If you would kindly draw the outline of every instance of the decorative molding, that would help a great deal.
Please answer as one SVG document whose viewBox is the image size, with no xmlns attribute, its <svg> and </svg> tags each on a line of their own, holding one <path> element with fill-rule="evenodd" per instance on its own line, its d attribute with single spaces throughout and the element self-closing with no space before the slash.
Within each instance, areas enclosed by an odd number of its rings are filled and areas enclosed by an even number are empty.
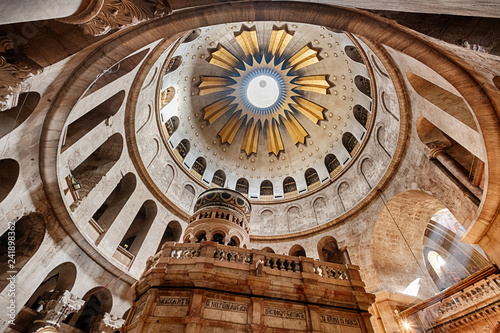
<svg viewBox="0 0 500 333">
<path fill-rule="evenodd" d="M 6 36 L 0 36 L 0 111 L 5 111 L 17 106 L 19 94 L 21 93 L 25 81 L 34 76 L 41 73 L 43 69 L 37 64 L 21 54 L 16 54 L 14 51 L 14 46 L 11 40 Z"/>
<path fill-rule="evenodd" d="M 105 35 L 113 29 L 119 29 L 134 25 L 147 20 L 165 16 L 172 13 L 171 7 L 166 0 L 105 0 L 101 7 L 99 12 L 88 21 L 79 25 L 85 33 L 95 36 Z M 65 22 L 70 22 L 66 20 Z"/>
<path fill-rule="evenodd" d="M 61 292 L 59 291 L 47 292 L 42 296 L 42 300 L 39 303 L 43 305 L 42 318 L 34 322 L 39 323 L 48 324 L 59 328 L 61 322 L 71 313 L 78 312 L 85 303 L 85 301 L 76 297 L 68 291 L 66 290 Z"/>
<path fill-rule="evenodd" d="M 125 321 L 125 319 L 119 318 L 108 313 L 105 313 L 99 325 L 99 332 L 102 333 L 112 333 L 119 329 L 124 325 Z"/>
</svg>

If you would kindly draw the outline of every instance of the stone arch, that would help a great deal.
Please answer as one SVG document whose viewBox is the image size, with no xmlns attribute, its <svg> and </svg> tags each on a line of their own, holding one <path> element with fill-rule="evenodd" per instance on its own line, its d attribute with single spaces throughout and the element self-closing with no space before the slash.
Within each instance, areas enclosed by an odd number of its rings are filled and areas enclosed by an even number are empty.
<svg viewBox="0 0 500 333">
<path fill-rule="evenodd" d="M 384 68 L 383 70 L 383 65 L 379 63 L 378 59 L 372 54 L 371 57 L 372 62 L 374 66 L 374 67 L 378 73 L 387 78 L 391 78 L 390 77 L 385 70 Z"/>
<path fill-rule="evenodd" d="M 349 132 L 345 132 L 342 136 L 342 143 L 345 149 L 347 150 L 351 157 L 355 155 L 355 153 L 359 150 L 360 144 L 356 137 L 351 133 Z"/>
<path fill-rule="evenodd" d="M 113 297 L 110 291 L 105 287 L 98 286 L 92 289 L 87 292 L 82 299 L 85 301 L 85 305 L 78 312 L 67 317 L 64 322 L 71 326 L 84 332 L 91 331 L 93 323 L 97 323 L 103 318 L 105 313 L 110 313 L 113 305 Z"/>
<path fill-rule="evenodd" d="M 175 149 L 175 152 L 180 161 L 183 161 L 189 152 L 190 150 L 190 141 L 187 139 L 183 139 L 177 146 Z"/>
<path fill-rule="evenodd" d="M 146 127 L 146 125 L 150 122 L 153 117 L 153 110 L 152 103 L 150 100 L 150 102 L 148 105 L 148 109 L 147 116 L 144 122 L 136 131 L 136 133 L 139 133 L 142 129 Z"/>
<path fill-rule="evenodd" d="M 326 199 L 323 197 L 319 197 L 315 199 L 313 203 L 313 207 L 317 223 L 318 224 L 326 222 L 326 221 L 328 217 L 328 212 Z"/>
<path fill-rule="evenodd" d="M 366 129 L 368 128 L 370 118 L 370 114 L 368 110 L 362 106 L 358 104 L 359 105 L 355 105 L 353 109 L 353 113 L 354 117 L 358 122 L 360 124 Z"/>
<path fill-rule="evenodd" d="M 173 86 L 169 86 L 171 87 L 168 87 L 164 90 L 161 91 L 160 96 L 160 110 L 162 109 L 170 103 L 174 98 L 176 94 L 176 91 L 174 87 Z"/>
<path fill-rule="evenodd" d="M 387 143 L 388 139 L 386 133 L 385 127 L 381 125 L 377 128 L 376 133 L 377 142 L 382 149 L 389 158 L 392 158 L 391 155 L 387 149 L 388 141 Z"/>
<path fill-rule="evenodd" d="M 360 167 L 360 172 L 362 175 L 364 179 L 370 188 L 371 190 L 376 183 L 378 177 L 377 169 L 373 161 L 370 157 L 366 157 L 361 160 L 361 161 L 359 165 Z"/>
<path fill-rule="evenodd" d="M 130 172 L 123 177 L 99 208 L 95 212 L 92 216 L 92 220 L 101 228 L 99 235 L 93 236 L 88 234 L 88 236 L 95 240 L 96 244 L 99 244 L 101 240 L 114 222 L 134 192 L 136 188 L 137 181 L 134 173 Z"/>
<path fill-rule="evenodd" d="M 91 84 L 83 96 L 84 97 L 89 95 L 93 93 L 114 81 L 122 77 L 133 70 L 145 57 L 149 53 L 149 48 L 138 52 L 123 59 L 108 68 L 98 75 L 96 80 Z"/>
<path fill-rule="evenodd" d="M 72 176 L 81 187 L 79 191 L 80 200 L 81 199 L 85 198 L 88 194 L 101 180 L 114 165 L 121 156 L 123 149 L 123 136 L 119 133 L 115 133 L 110 137 L 98 148 L 75 168 L 71 172 Z"/>
<path fill-rule="evenodd" d="M 372 263 L 379 282 L 379 289 L 402 293 L 407 286 L 417 278 L 420 278 L 420 289 L 418 297 L 425 299 L 435 294 L 431 278 L 425 269 L 425 265 L 423 261 L 423 237 L 430 219 L 438 210 L 445 208 L 442 203 L 433 196 L 422 191 L 410 190 L 398 194 L 386 201 L 386 205 L 380 213 L 376 221 L 370 245 Z"/>
<path fill-rule="evenodd" d="M 237 180 L 236 186 L 235 190 L 245 195 L 248 195 L 249 188 L 249 184 L 248 180 L 244 178 L 241 178 Z"/>
<path fill-rule="evenodd" d="M 175 176 L 175 173 L 173 165 L 167 164 L 165 168 L 165 172 L 163 177 L 161 178 L 164 178 L 165 189 L 165 193 L 167 192 Z"/>
<path fill-rule="evenodd" d="M 201 179 L 206 169 L 207 164 L 205 158 L 200 156 L 200 157 L 197 158 L 193 164 L 192 169 L 197 176 L 198 179 Z"/>
<path fill-rule="evenodd" d="M 60 264 L 51 270 L 42 281 L 38 287 L 27 302 L 26 302 L 25 306 L 36 310 L 40 306 L 39 303 L 44 293 L 56 290 L 61 291 L 67 290 L 71 292 L 76 280 L 77 274 L 77 269 L 75 265 L 71 262 L 65 262 Z"/>
<path fill-rule="evenodd" d="M 283 191 L 285 198 L 291 196 L 295 194 L 297 194 L 297 186 L 295 181 L 293 177 L 288 176 L 288 177 L 285 178 L 283 182 Z"/>
<path fill-rule="evenodd" d="M 17 106 L 2 112 L 0 112 L 0 139 L 9 134 L 24 122 L 33 112 L 37 106 L 39 102 L 40 98 L 40 94 L 36 92 L 27 92 L 19 95 L 19 101 Z"/>
<path fill-rule="evenodd" d="M 167 135 L 167 138 L 171 137 L 175 132 L 178 129 L 180 122 L 179 118 L 177 116 L 173 116 L 170 118 L 164 123 L 163 128 L 164 128 Z"/>
<path fill-rule="evenodd" d="M 355 46 L 351 45 L 346 45 L 344 49 L 346 55 L 352 60 L 358 63 L 364 64 L 364 62 L 360 52 L 359 51 Z"/>
<path fill-rule="evenodd" d="M 493 82 L 496 88 L 500 90 L 500 76 L 496 76 L 493 78 Z"/>
<path fill-rule="evenodd" d="M 344 197 L 349 188 L 349 183 L 346 181 L 345 181 L 340 184 L 339 185 L 337 189 L 337 194 L 340 200 L 341 205 L 344 212 L 347 211 L 348 207 L 349 209 L 350 207 L 346 205 L 349 203 L 345 201 L 346 198 Z"/>
<path fill-rule="evenodd" d="M 226 175 L 224 171 L 220 169 L 214 173 L 212 180 L 212 186 L 217 187 L 224 187 L 225 185 L 226 179 Z"/>
<path fill-rule="evenodd" d="M 276 227 L 275 221 L 274 214 L 271 210 L 265 210 L 260 213 L 260 225 L 261 233 L 273 235 L 275 233 Z"/>
<path fill-rule="evenodd" d="M 301 218 L 301 215 L 300 210 L 297 206 L 293 206 L 287 209 L 287 218 L 288 230 L 290 231 L 301 230 L 304 226 L 304 224 Z"/>
<path fill-rule="evenodd" d="M 371 95 L 370 80 L 364 76 L 358 75 L 354 77 L 354 82 L 359 91 L 370 98 L 371 98 Z"/>
<path fill-rule="evenodd" d="M 308 190 L 315 188 L 321 184 L 318 173 L 317 172 L 314 168 L 308 168 L 305 172 L 304 174 Z"/>
<path fill-rule="evenodd" d="M 268 180 L 265 180 L 261 183 L 260 188 L 260 195 L 261 199 L 272 199 L 273 197 L 273 186 L 272 182 Z"/>
<path fill-rule="evenodd" d="M 145 240 L 148 232 L 156 217 L 157 213 L 157 207 L 156 203 L 152 200 L 146 200 L 143 204 L 137 213 L 133 221 L 124 235 L 120 243 L 120 246 L 125 249 L 133 255 L 137 255 Z"/>
<path fill-rule="evenodd" d="M 384 110 L 386 112 L 396 120 L 399 121 L 399 119 L 398 117 L 393 110 L 396 109 L 396 108 L 391 100 L 389 96 L 389 94 L 384 91 L 382 91 L 380 100 L 382 101 L 382 110 Z"/>
<path fill-rule="evenodd" d="M 16 271 L 21 271 L 25 265 L 38 250 L 44 239 L 46 229 L 45 220 L 42 214 L 36 213 L 31 213 L 31 214 L 24 216 L 15 222 L 15 231 L 8 229 L 0 238 L 0 290 L 2 290 L 6 287 L 8 283 L 9 259 L 10 259 L 8 255 L 9 241 L 14 241 L 15 245 L 15 263 Z"/>
<path fill-rule="evenodd" d="M 2 159 L 0 162 L 0 203 L 10 194 L 12 190 L 15 186 L 19 177 L 20 168 L 19 164 L 16 160 L 12 159 Z"/>
<path fill-rule="evenodd" d="M 276 252 L 270 247 L 265 247 L 261 249 L 262 251 L 273 254 Z"/>
<path fill-rule="evenodd" d="M 182 207 L 187 210 L 191 208 L 193 201 L 195 197 L 195 190 L 193 186 L 189 184 L 185 184 L 181 197 L 181 199 Z"/>
<path fill-rule="evenodd" d="M 163 235 L 159 245 L 156 252 L 160 251 L 164 243 L 170 241 L 179 242 L 182 232 L 182 228 L 181 224 L 177 221 L 170 221 L 166 227 Z"/>
<path fill-rule="evenodd" d="M 152 141 L 153 144 L 151 145 L 150 149 L 148 149 L 151 153 L 152 151 L 152 157 L 149 157 L 150 161 L 147 166 L 149 168 L 153 162 L 158 156 L 160 153 L 161 148 L 160 143 L 160 141 L 156 136 Z"/>
<path fill-rule="evenodd" d="M 169 63 L 165 69 L 164 76 L 172 72 L 173 72 L 179 68 L 183 62 L 183 57 L 180 55 L 178 55 L 170 59 Z"/>
<path fill-rule="evenodd" d="M 333 154 L 326 154 L 324 162 L 326 167 L 328 172 L 329 172 L 331 178 L 340 173 L 342 167 L 339 161 L 335 155 Z"/>
<path fill-rule="evenodd" d="M 319 259 L 323 261 L 340 264 L 347 264 L 343 253 L 338 246 L 337 241 L 334 237 L 330 236 L 325 236 L 318 242 L 317 247 Z"/>
<path fill-rule="evenodd" d="M 61 148 L 62 153 L 76 143 L 90 132 L 94 128 L 103 122 L 108 122 L 110 118 L 114 116 L 121 107 L 125 98 L 125 91 L 121 90 L 100 104 L 67 125 L 64 139 Z"/>
<path fill-rule="evenodd" d="M 194 41 L 201 33 L 201 29 L 198 28 L 191 31 L 183 41 L 182 43 L 188 43 Z"/>
<path fill-rule="evenodd" d="M 409 82 L 418 95 L 439 108 L 467 126 L 476 131 L 478 130 L 473 116 L 469 108 L 462 97 L 455 94 L 439 86 L 412 72 L 409 71 L 405 74 Z"/>
<path fill-rule="evenodd" d="M 289 252 L 289 255 L 292 256 L 301 257 L 299 256 L 306 257 L 306 252 L 304 248 L 300 245 L 296 244 L 292 246 Z"/>
</svg>

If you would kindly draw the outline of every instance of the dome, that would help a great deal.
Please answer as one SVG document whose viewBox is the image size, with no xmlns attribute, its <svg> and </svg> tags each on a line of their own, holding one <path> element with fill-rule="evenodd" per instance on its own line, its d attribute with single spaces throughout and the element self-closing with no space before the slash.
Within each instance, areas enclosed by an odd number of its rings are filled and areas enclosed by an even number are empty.
<svg viewBox="0 0 500 333">
<path fill-rule="evenodd" d="M 209 207 L 226 207 L 234 210 L 245 216 L 249 221 L 251 213 L 251 206 L 248 200 L 238 192 L 227 189 L 218 188 L 214 188 L 206 191 L 201 194 L 198 198 L 194 206 L 194 216 L 200 210 Z"/>
</svg>

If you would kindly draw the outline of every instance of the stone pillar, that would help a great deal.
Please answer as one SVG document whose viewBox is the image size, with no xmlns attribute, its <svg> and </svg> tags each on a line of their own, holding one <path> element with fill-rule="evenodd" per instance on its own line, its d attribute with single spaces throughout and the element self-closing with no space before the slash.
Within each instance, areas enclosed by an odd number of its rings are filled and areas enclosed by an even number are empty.
<svg viewBox="0 0 500 333">
<path fill-rule="evenodd" d="M 429 156 L 430 160 L 434 159 L 438 161 L 452 174 L 457 178 L 460 182 L 464 186 L 479 199 L 482 199 L 483 191 L 479 187 L 475 186 L 469 178 L 466 170 L 446 153 L 443 147 L 436 147 L 431 149 Z"/>
<path fill-rule="evenodd" d="M 42 299 L 39 303 L 43 305 L 42 316 L 40 319 L 34 321 L 34 325 L 32 328 L 31 332 L 35 332 L 39 328 L 47 326 L 59 327 L 61 322 L 70 314 L 79 311 L 84 304 L 85 301 L 76 297 L 68 291 L 66 290 L 61 292 L 59 291 L 47 292 L 42 295 Z"/>
<path fill-rule="evenodd" d="M 105 313 L 104 316 L 101 321 L 99 327 L 99 333 L 112 333 L 118 330 L 122 327 L 125 322 L 125 319 L 119 318 L 109 314 L 110 313 Z"/>
</svg>

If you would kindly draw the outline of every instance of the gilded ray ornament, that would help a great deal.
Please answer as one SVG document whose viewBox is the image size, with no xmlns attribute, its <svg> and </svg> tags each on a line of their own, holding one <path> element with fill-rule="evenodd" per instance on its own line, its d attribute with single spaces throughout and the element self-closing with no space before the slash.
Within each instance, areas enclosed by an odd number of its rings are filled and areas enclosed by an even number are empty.
<svg viewBox="0 0 500 333">
<path fill-rule="evenodd" d="M 284 27 L 272 29 L 269 45 L 262 49 L 259 44 L 256 28 L 243 27 L 234 37 L 245 55 L 241 60 L 219 43 L 207 61 L 211 64 L 223 68 L 228 75 L 222 76 L 200 76 L 199 92 L 200 96 L 218 93 L 223 97 L 203 108 L 204 118 L 210 125 L 225 114 L 229 115 L 224 119 L 228 119 L 218 133 L 222 142 L 231 144 L 241 128 L 245 132 L 241 148 L 248 155 L 257 152 L 259 138 L 261 131 L 266 134 L 268 152 L 277 155 L 284 150 L 281 131 L 287 131 L 295 144 L 304 143 L 309 134 L 296 118 L 295 114 L 301 113 L 316 124 L 324 118 L 323 112 L 325 108 L 305 98 L 300 92 L 307 91 L 326 95 L 331 85 L 325 75 L 302 76 L 299 70 L 319 62 L 318 50 L 306 45 L 290 56 L 284 51 L 294 35 Z"/>
</svg>

